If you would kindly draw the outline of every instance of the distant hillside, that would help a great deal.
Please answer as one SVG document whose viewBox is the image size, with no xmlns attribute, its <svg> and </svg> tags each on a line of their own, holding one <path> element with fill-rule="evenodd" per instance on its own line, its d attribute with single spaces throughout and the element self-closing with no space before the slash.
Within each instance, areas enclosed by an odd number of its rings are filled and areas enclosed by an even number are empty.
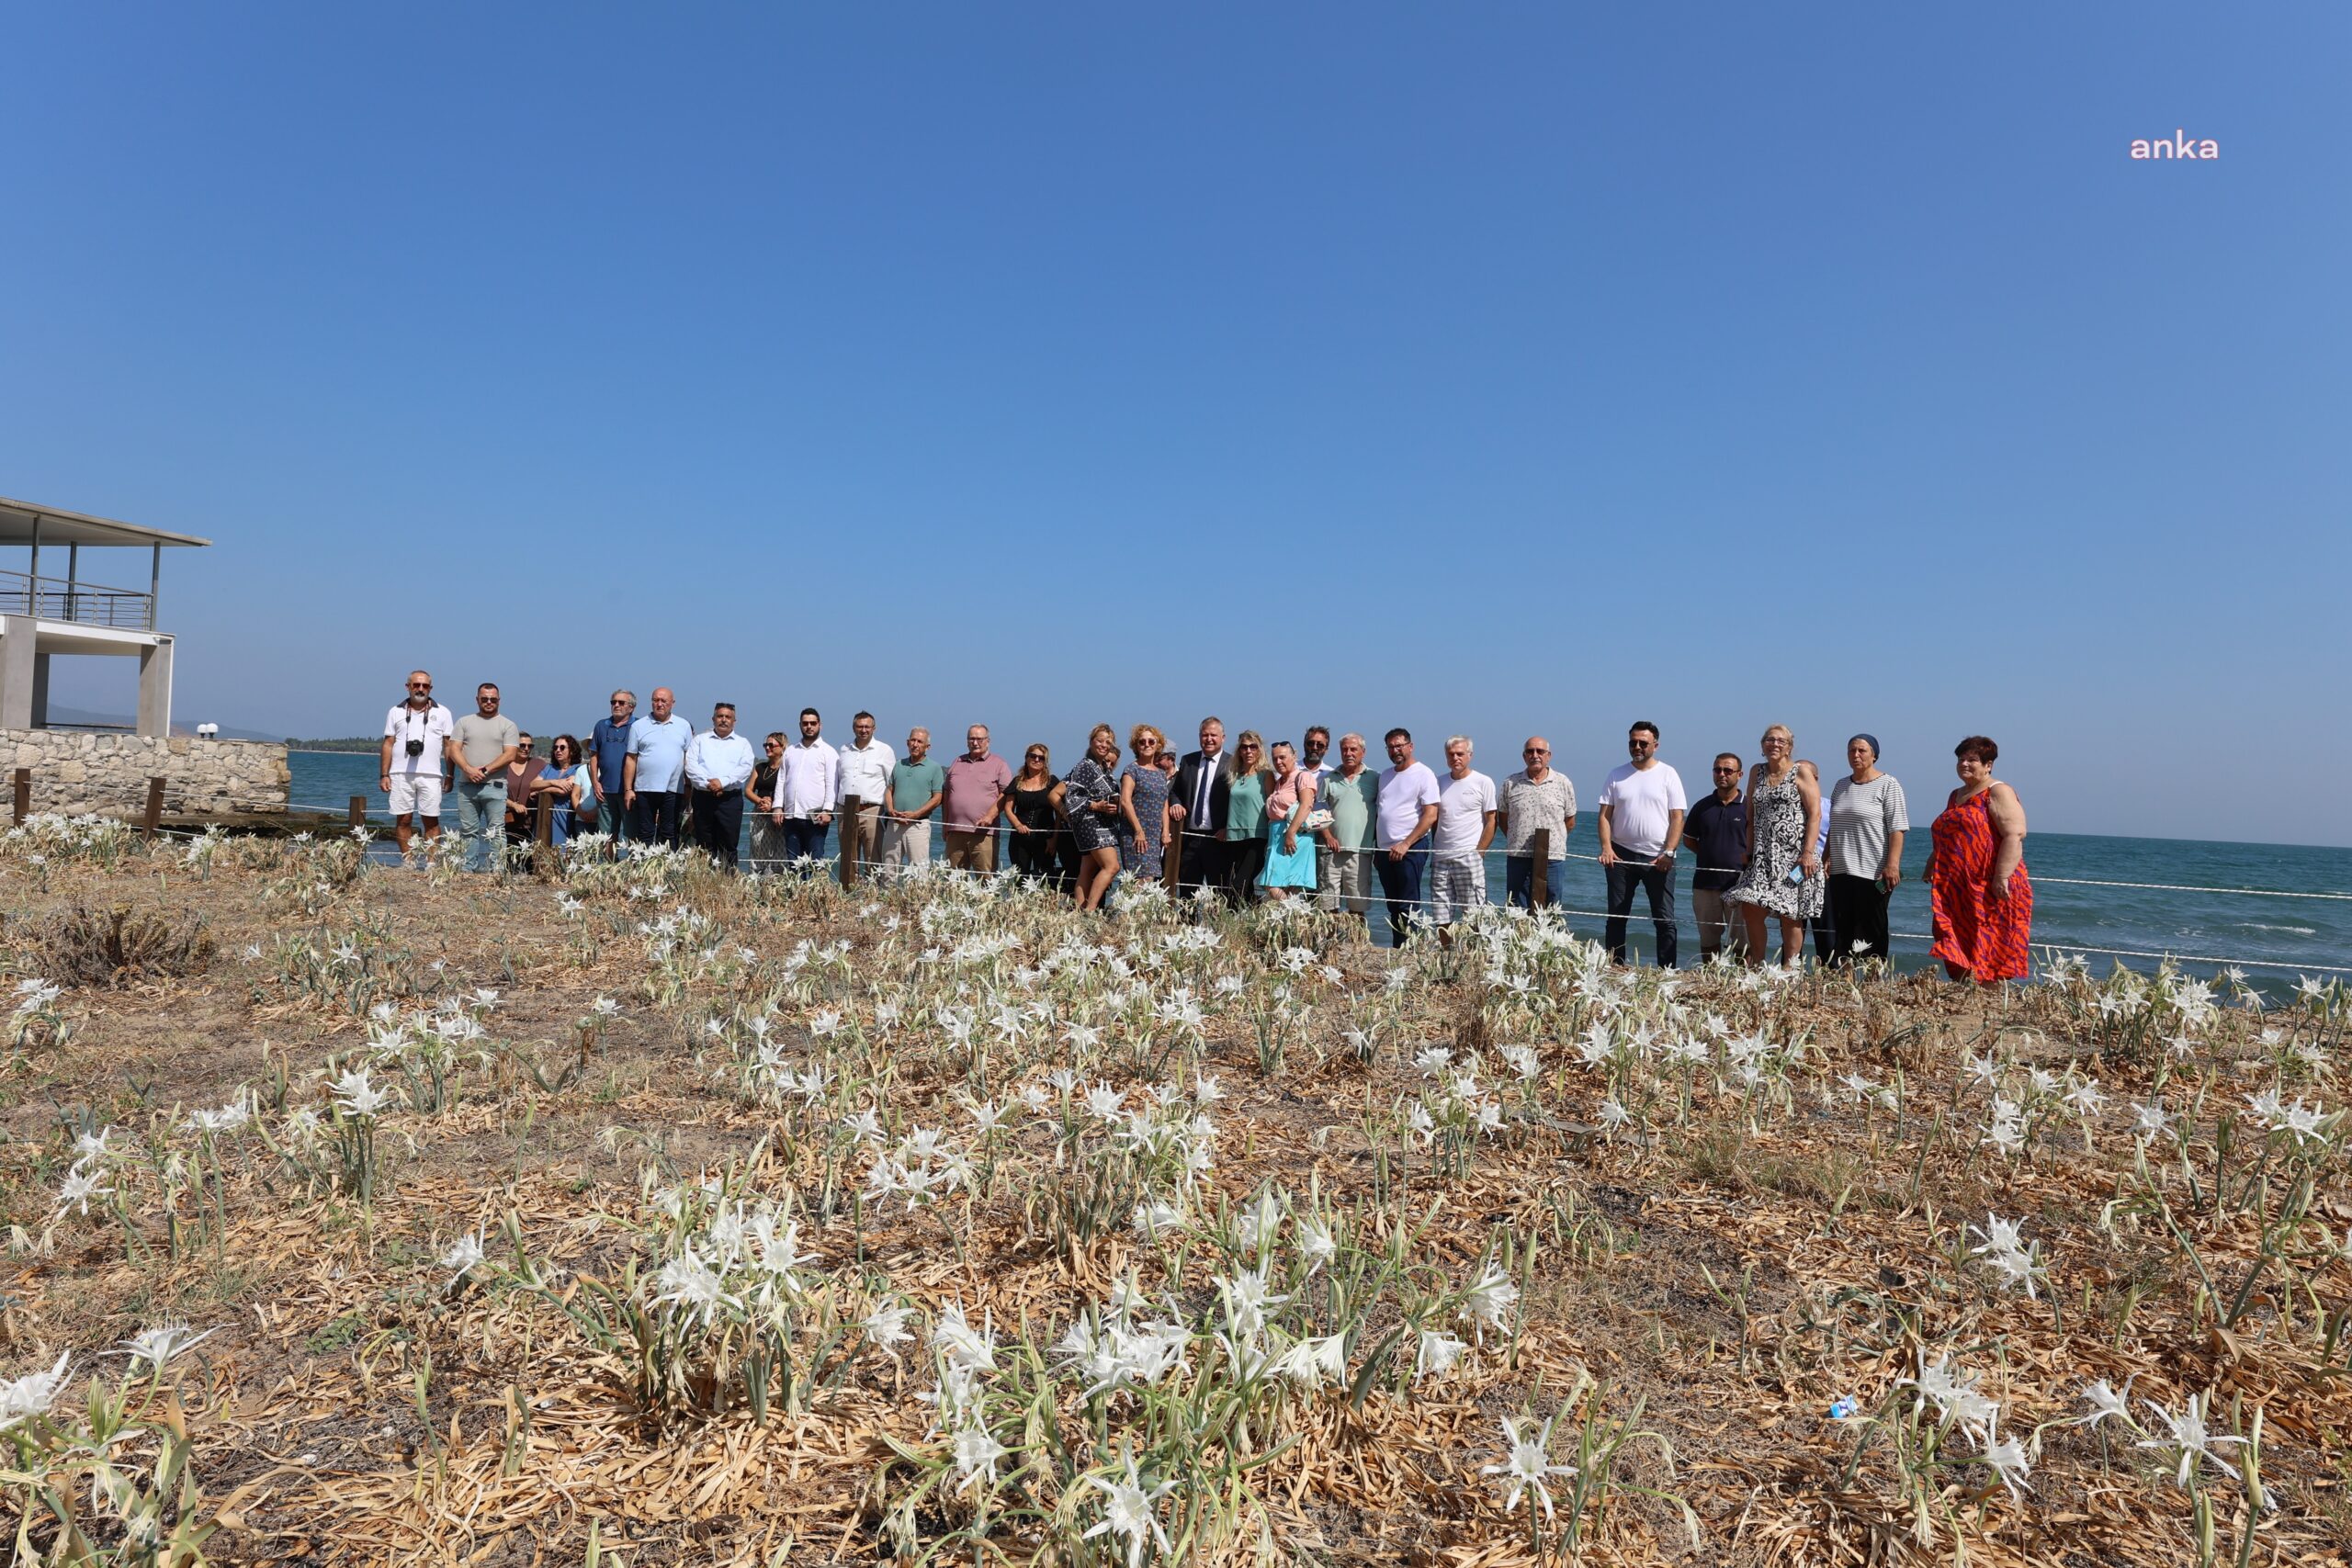
<svg viewBox="0 0 2352 1568">
<path fill-rule="evenodd" d="M 382 738 L 360 736 L 325 739 L 306 739 L 284 738 L 284 743 L 289 750 L 329 752 L 372 753 L 378 751 Z"/>
<path fill-rule="evenodd" d="M 54 727 L 117 729 L 128 733 L 135 728 L 135 716 L 129 715 L 106 713 L 53 705 L 48 710 L 50 723 Z M 220 739 L 255 741 L 277 741 L 281 737 L 252 730 L 222 726 L 219 732 Z M 196 729 L 192 724 L 176 722 L 172 727 L 173 735 L 193 737 Z"/>
</svg>

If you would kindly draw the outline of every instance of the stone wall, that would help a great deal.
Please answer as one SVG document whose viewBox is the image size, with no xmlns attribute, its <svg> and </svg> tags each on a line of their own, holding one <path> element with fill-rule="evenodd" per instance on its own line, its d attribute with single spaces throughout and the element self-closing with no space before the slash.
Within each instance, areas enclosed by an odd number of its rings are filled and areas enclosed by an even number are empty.
<svg viewBox="0 0 2352 1568">
<path fill-rule="evenodd" d="M 291 780 L 283 744 L 178 737 L 156 738 L 56 729 L 0 728 L 0 763 L 7 773 L 5 799 L 12 799 L 15 770 L 30 770 L 32 811 L 82 814 L 135 815 L 144 810 L 150 777 L 166 779 L 165 810 L 172 815 L 285 811 Z"/>
</svg>

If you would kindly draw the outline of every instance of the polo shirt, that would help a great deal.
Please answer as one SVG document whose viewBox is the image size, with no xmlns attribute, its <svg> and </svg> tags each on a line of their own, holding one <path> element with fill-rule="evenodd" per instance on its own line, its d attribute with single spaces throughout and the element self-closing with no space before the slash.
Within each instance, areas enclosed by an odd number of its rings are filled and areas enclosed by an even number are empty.
<svg viewBox="0 0 2352 1568">
<path fill-rule="evenodd" d="M 1367 850 L 1375 847 L 1374 818 L 1379 787 L 1377 775 L 1370 769 L 1362 769 L 1351 778 L 1343 775 L 1336 766 L 1325 769 L 1317 795 L 1317 807 L 1329 810 L 1333 818 L 1331 831 L 1338 845 L 1344 850 Z"/>
<path fill-rule="evenodd" d="M 890 806 L 896 811 L 911 812 L 926 805 L 933 795 L 944 791 L 946 771 L 943 766 L 927 756 L 923 761 L 900 761 L 891 774 Z"/>
<path fill-rule="evenodd" d="M 1691 882 L 1694 890 L 1725 891 L 1737 885 L 1747 831 L 1747 806 L 1744 798 L 1724 804 L 1711 791 L 1690 808 L 1685 823 L 1685 844 L 1695 852 L 1698 866 Z"/>
<path fill-rule="evenodd" d="M 1428 765 L 1417 761 L 1401 769 L 1392 767 L 1379 774 L 1376 815 L 1379 848 L 1391 848 L 1408 838 L 1414 831 L 1424 807 L 1441 803 L 1441 794 L 1436 775 Z M 1416 848 L 1428 848 L 1425 841 Z"/>
<path fill-rule="evenodd" d="M 976 830 L 982 818 L 997 808 L 1002 793 L 1011 782 L 1012 772 L 1004 759 L 992 751 L 986 757 L 975 762 L 967 754 L 957 757 L 946 769 L 944 811 L 946 827 L 958 830 Z"/>
<path fill-rule="evenodd" d="M 607 715 L 597 721 L 592 728 L 588 749 L 595 763 L 595 776 L 601 789 L 616 796 L 623 790 L 629 733 L 635 718 L 616 722 Z"/>
<path fill-rule="evenodd" d="M 649 716 L 637 718 L 630 727 L 627 752 L 639 760 L 635 788 L 641 793 L 676 792 L 684 787 L 685 755 L 695 735 L 690 723 L 673 712 L 669 720 L 657 722 Z"/>
</svg>

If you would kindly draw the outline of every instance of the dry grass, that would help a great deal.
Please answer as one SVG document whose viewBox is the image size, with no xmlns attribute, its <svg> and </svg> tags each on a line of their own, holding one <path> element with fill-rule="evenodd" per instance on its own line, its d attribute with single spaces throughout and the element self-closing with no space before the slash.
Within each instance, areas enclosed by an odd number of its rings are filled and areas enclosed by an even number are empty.
<svg viewBox="0 0 2352 1568">
<path fill-rule="evenodd" d="M 652 907 L 607 897 L 571 918 L 550 886 L 385 872 L 310 877 L 259 848 L 220 856 L 204 878 L 134 853 L 111 867 L 0 861 L 13 974 L 66 981 L 67 1043 L 17 1052 L 0 1080 L 0 1203 L 22 1229 L 0 1292 L 0 1380 L 168 1318 L 222 1330 L 183 1362 L 197 1469 L 211 1499 L 243 1491 L 218 1561 L 525 1564 L 584 1561 L 591 1529 L 627 1563 L 876 1562 L 891 1551 L 886 1438 L 920 1448 L 926 1368 L 867 1357 L 801 1412 L 687 1418 L 639 1407 L 625 1368 L 526 1293 L 448 1281 L 435 1257 L 511 1213 L 533 1257 L 582 1277 L 618 1271 L 647 1169 L 676 1181 L 735 1160 L 755 1191 L 813 1195 L 820 1165 L 794 1116 L 724 1083 L 702 1024 L 740 999 L 781 994 L 796 943 L 853 943 L 820 999 L 863 1015 L 937 970 L 912 926 L 886 934 L 865 896 L 788 900 L 707 878 L 673 891 L 758 955 L 671 999 L 628 924 Z M 2089 1376 L 2174 1403 L 2192 1392 L 2267 1417 L 2265 1475 L 2278 1501 L 2255 1562 L 2343 1562 L 2351 1368 L 2320 1328 L 2352 1304 L 2352 1265 L 2306 1258 L 2222 1333 L 2162 1232 L 2099 1224 L 2132 1164 L 2127 1101 L 2152 1097 L 2156 1063 L 2107 1058 L 2077 1019 L 2034 998 L 1998 1001 L 1917 976 L 1850 990 L 1809 983 L 1785 1005 L 1814 1051 L 1787 1113 L 1758 1115 L 1718 1095 L 1616 1134 L 1601 1131 L 1602 1079 L 1577 1069 L 1566 1034 L 1519 1030 L 1471 964 L 1420 970 L 1370 1062 L 1341 1041 L 1339 996 L 1381 996 L 1390 953 L 1335 943 L 1317 955 L 1343 972 L 1269 1076 L 1245 1021 L 1219 1016 L 1182 1063 L 1227 1084 L 1211 1194 L 1237 1205 L 1267 1184 L 1320 1192 L 1368 1238 L 1401 1234 L 1428 1270 L 1457 1280 L 1506 1253 L 1528 1285 L 1518 1336 L 1408 1399 L 1302 1401 L 1295 1445 L 1261 1475 L 1250 1533 L 1200 1556 L 1272 1562 L 1505 1564 L 1532 1561 L 1524 1530 L 1478 1468 L 1499 1459 L 1498 1418 L 1552 1405 L 1587 1376 L 1673 1445 L 1672 1475 L 1651 1446 L 1628 1450 L 1621 1475 L 1687 1499 L 1704 1534 L 1694 1553 L 1668 1506 L 1621 1493 L 1584 1560 L 1812 1564 L 1955 1558 L 1986 1565 L 2194 1562 L 2186 1501 L 2122 1442 L 2052 1426 L 2022 1501 L 1992 1483 L 1948 1495 L 1936 1545 L 1920 1550 L 1883 1461 L 1846 1473 L 1856 1433 L 1825 1418 L 1841 1393 L 1872 1405 L 1928 1346 L 1962 1350 L 2003 1404 L 2004 1434 L 2072 1416 Z M 224 1162 L 221 1232 L 170 1256 L 164 1215 L 142 1201 L 131 1237 L 96 1209 L 44 1228 L 79 1129 L 165 1125 L 254 1087 L 266 1109 L 363 1041 L 370 1005 L 421 1005 L 493 987 L 489 1061 L 463 1068 L 447 1109 L 387 1118 L 384 1179 L 371 1204 L 301 1186 L 250 1145 Z M 887 1278 L 928 1314 L 951 1297 L 1045 1343 L 1127 1272 L 1204 1301 L 1202 1261 L 1163 1280 L 1168 1254 L 1124 1234 L 1057 1248 L 1034 1221 L 1057 1173 L 1048 1138 L 1015 1133 L 1001 1180 L 933 1207 L 812 1225 L 810 1242 L 845 1278 Z M 1534 1043 L 1546 1067 L 1528 1102 L 1452 1177 L 1378 1130 L 1422 1085 L 1408 1058 L 1429 1039 L 1471 1048 Z M 1989 1156 L 1959 1095 L 1962 1058 L 1991 1042 L 2026 1061 L 2093 1069 L 2123 1118 L 2090 1148 L 2056 1126 L 2018 1162 Z M 881 1102 L 918 1123 L 962 1124 L 961 1097 L 1020 1083 L 1050 1043 L 987 1056 L 910 1028 L 890 1043 Z M 1987 1211 L 2024 1218 L 2051 1264 L 2041 1300 L 1990 1290 L 1952 1254 Z M 2199 1232 L 2212 1270 L 2233 1282 L 2255 1258 L 2252 1228 L 2219 1219 Z M 1910 1086 L 1899 1113 L 1821 1092 L 1849 1070 Z M 2217 1034 L 2209 1112 L 2239 1097 L 2230 1061 L 2255 1026 L 2232 1021 Z M 2323 1186 L 2305 1246 L 2350 1223 L 2339 1161 Z M 284 944 L 365 949 L 333 979 L 300 970 Z M 935 1499 L 906 1517 L 919 1551 L 961 1520 Z M 1700 1009 L 1751 1006 L 1724 980 L 1691 991 Z M 608 1026 L 582 1030 L 599 996 L 623 1003 Z M 812 1057 L 806 1006 L 778 1012 Z M 2239 1505 L 2222 1495 L 2218 1527 L 2232 1545 Z M 222 958 L 192 961 L 208 932 Z"/>
</svg>

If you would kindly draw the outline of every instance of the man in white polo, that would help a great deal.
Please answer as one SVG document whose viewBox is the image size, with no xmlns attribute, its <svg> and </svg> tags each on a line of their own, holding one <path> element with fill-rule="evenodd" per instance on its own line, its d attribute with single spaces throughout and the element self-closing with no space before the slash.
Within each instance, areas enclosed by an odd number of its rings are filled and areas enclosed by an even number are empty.
<svg viewBox="0 0 2352 1568">
<path fill-rule="evenodd" d="M 421 669 L 408 676 L 406 699 L 390 709 L 381 749 L 379 785 L 389 796 L 397 844 L 404 860 L 410 852 L 413 823 L 420 824 L 427 840 L 440 837 L 439 818 L 447 763 L 446 753 L 456 725 L 452 711 L 432 699 L 433 678 Z"/>
</svg>

